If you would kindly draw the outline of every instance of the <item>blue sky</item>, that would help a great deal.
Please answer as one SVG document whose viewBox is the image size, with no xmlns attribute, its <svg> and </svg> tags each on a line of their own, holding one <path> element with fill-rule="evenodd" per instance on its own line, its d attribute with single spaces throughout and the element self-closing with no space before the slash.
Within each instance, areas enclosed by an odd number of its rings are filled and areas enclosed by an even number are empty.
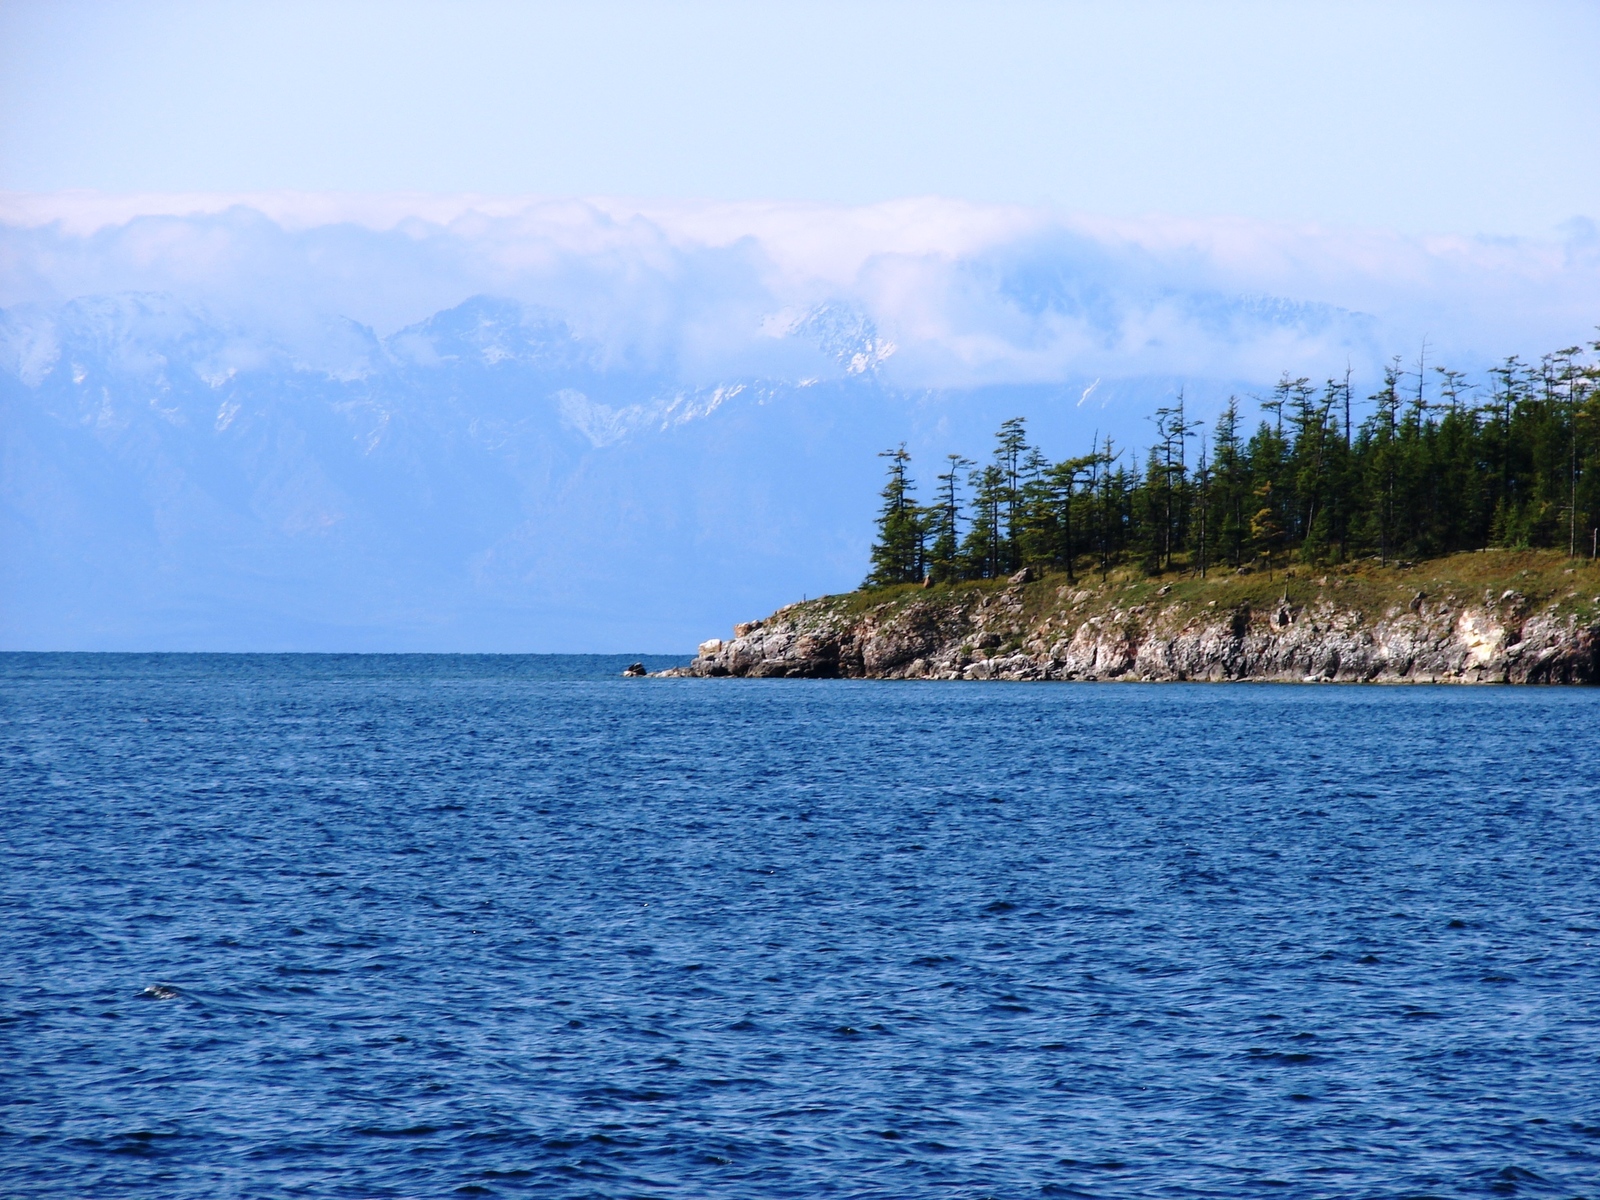
<svg viewBox="0 0 1600 1200">
<path fill-rule="evenodd" d="M 197 3 L 10 2 L 0 5 L 0 189 L 15 191 L 394 191 L 866 203 L 922 194 L 1124 217 L 1148 214 L 1325 223 L 1425 234 L 1554 235 L 1570 218 L 1600 216 L 1600 74 L 1593 66 L 1600 7 L 1592 3 L 1167 4 L 729 3 Z"/>
<path fill-rule="evenodd" d="M 1586 57 L 1600 40 L 1600 4 L 1366 4 L 516 3 L 0 3 L 0 306 L 127 290 L 163 290 L 243 321 L 353 318 L 386 333 L 482 292 L 549 306 L 621 352 L 668 338 L 697 383 L 758 368 L 764 330 L 815 304 L 843 302 L 870 316 L 899 349 L 892 371 L 907 386 L 960 386 L 1153 371 L 1247 380 L 1353 362 L 1359 372 L 1424 339 L 1470 366 L 1588 338 L 1600 306 L 1600 77 Z M 1255 297 L 1333 308 L 1359 317 L 1309 338 L 1220 327 L 1195 309 Z M 1056 305 L 1021 313 L 1007 279 L 1046 276 L 1117 300 L 1124 326 L 1090 346 Z M 215 219 L 232 205 L 264 214 L 268 222 Z M 1181 320 L 1162 308 L 1169 292 L 1191 296 Z"/>
</svg>

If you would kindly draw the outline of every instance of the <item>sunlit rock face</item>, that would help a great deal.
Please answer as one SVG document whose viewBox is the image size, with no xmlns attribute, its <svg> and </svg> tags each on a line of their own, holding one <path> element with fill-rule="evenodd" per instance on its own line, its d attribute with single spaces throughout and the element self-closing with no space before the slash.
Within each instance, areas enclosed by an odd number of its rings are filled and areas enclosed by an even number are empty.
<svg viewBox="0 0 1600 1200">
<path fill-rule="evenodd" d="M 704 642 L 695 661 L 666 675 L 970 680 L 1213 681 L 1481 683 L 1600 683 L 1600 623 L 1589 604 L 1579 611 L 1530 611 L 1516 592 L 1458 601 L 1417 595 L 1411 603 L 1382 609 L 1342 602 L 1336 591 L 1300 592 L 1264 606 L 1126 597 L 1126 584 L 1080 587 L 1059 579 L 1029 583 L 1020 577 L 1005 588 L 959 588 L 891 597 L 872 604 L 870 597 L 832 598 L 789 606 L 762 620 L 739 625 L 733 639 Z"/>
</svg>

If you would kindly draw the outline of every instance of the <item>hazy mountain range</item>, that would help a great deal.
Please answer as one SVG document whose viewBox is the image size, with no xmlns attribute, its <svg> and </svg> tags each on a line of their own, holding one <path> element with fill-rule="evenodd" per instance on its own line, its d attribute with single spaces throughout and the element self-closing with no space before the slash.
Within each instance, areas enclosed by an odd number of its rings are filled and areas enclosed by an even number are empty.
<svg viewBox="0 0 1600 1200">
<path fill-rule="evenodd" d="M 907 441 L 926 495 L 942 454 L 984 455 L 999 420 L 1024 414 L 1049 455 L 1082 454 L 1095 433 L 1143 445 L 1149 412 L 1182 389 L 1202 418 L 1230 393 L 1267 389 L 1283 368 L 1330 373 L 1347 362 L 1368 375 L 1402 320 L 1226 284 L 1230 278 L 1146 253 L 1138 268 L 1084 236 L 1005 230 L 952 249 L 935 221 L 924 245 L 844 253 L 831 243 L 808 251 L 805 232 L 691 235 L 656 223 L 584 217 L 562 235 L 504 232 L 505 217 L 372 228 L 351 222 L 302 229 L 236 208 L 214 215 L 0 225 L 0 548 L 0 644 L 10 648 L 385 649 L 677 651 L 794 598 L 853 587 L 865 572 L 883 448 Z M 392 319 L 452 290 L 460 297 L 417 321 Z"/>
<path fill-rule="evenodd" d="M 675 649 L 796 596 L 853 587 L 863 573 L 881 465 L 875 452 L 900 441 L 983 452 L 998 421 L 1019 411 L 1031 416 L 1048 448 L 1063 456 L 1088 411 L 1105 431 L 1140 433 L 1142 401 L 1171 391 L 1166 379 L 1102 385 L 1080 409 L 1082 386 L 1013 386 L 942 394 L 887 388 L 874 371 L 885 349 L 864 317 L 823 309 L 793 329 L 837 367 L 830 378 L 781 381 L 745 378 L 692 389 L 607 356 L 556 318 L 509 301 L 478 297 L 383 339 L 353 323 L 327 332 L 345 343 L 341 369 L 315 368 L 155 294 L 77 300 L 54 312 L 15 308 L 0 315 L 7 370 L 1 376 L 6 638 L 14 645 L 312 648 Z"/>
</svg>

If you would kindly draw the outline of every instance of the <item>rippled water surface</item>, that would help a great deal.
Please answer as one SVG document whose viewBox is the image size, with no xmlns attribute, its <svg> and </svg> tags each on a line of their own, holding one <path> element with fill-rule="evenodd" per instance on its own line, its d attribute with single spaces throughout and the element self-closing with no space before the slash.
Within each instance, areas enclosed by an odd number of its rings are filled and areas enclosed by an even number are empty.
<svg viewBox="0 0 1600 1200">
<path fill-rule="evenodd" d="M 0 656 L 0 1191 L 8 1196 L 1361 1197 L 1600 1194 L 1600 692 L 1579 690 L 1140 685 L 1010 685 L 618 680 L 622 659 Z"/>
</svg>

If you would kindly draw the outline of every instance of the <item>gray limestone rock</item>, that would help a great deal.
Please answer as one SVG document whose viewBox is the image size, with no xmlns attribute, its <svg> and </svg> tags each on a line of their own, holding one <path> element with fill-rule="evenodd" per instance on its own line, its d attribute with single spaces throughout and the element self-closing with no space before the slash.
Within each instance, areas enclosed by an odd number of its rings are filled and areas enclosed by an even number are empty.
<svg viewBox="0 0 1600 1200">
<path fill-rule="evenodd" d="M 1482 604 L 1443 604 L 1418 591 L 1376 620 L 1327 598 L 1310 605 L 1283 603 L 1263 612 L 1243 606 L 1230 611 L 1147 604 L 1073 617 L 1082 592 L 1063 598 L 1063 606 L 1031 622 L 1024 619 L 1020 585 L 998 593 L 920 590 L 913 598 L 856 609 L 822 600 L 790 606 L 761 621 L 738 625 L 733 640 L 709 639 L 692 663 L 667 675 L 756 677 L 1010 680 L 1283 681 L 1465 683 L 1600 683 L 1600 626 L 1524 610 L 1523 597 L 1511 592 Z"/>
</svg>

